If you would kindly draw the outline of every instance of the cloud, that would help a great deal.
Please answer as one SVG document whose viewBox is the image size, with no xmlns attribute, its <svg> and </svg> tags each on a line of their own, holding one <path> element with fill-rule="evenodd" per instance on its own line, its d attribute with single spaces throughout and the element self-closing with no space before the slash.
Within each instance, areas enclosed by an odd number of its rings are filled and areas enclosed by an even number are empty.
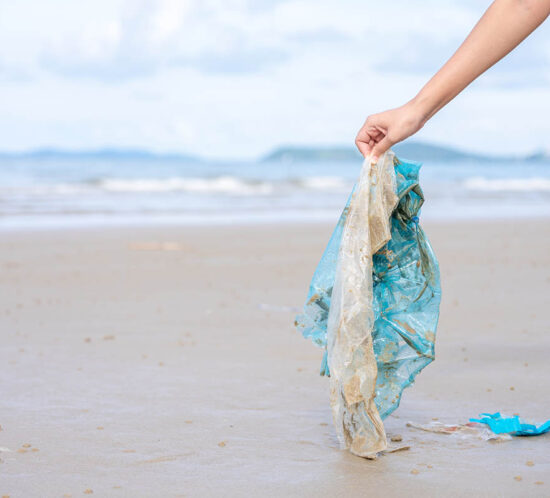
<svg viewBox="0 0 550 498">
<path fill-rule="evenodd" d="M 24 148 L 47 144 L 65 147 L 138 146 L 221 157 L 254 157 L 281 143 L 350 144 L 366 115 L 399 105 L 410 99 L 462 41 L 487 6 L 476 0 L 436 0 L 379 2 L 315 0 L 100 0 L 77 2 L 27 0 L 23 2 L 3 2 L 0 20 L 0 79 L 3 84 L 3 97 L 0 101 L 0 148 Z M 422 137 L 485 151 L 529 151 L 547 143 L 545 118 L 550 112 L 549 66 L 550 48 L 549 23 L 545 24 L 523 46 L 497 65 L 436 116 L 421 132 Z"/>
<path fill-rule="evenodd" d="M 150 76 L 160 71 L 174 67 L 185 67 L 208 73 L 234 73 L 258 71 L 265 67 L 282 62 L 291 54 L 278 37 L 267 37 L 257 36 L 256 17 L 263 17 L 278 2 L 263 2 L 263 8 L 247 9 L 247 3 L 229 0 L 222 5 L 218 1 L 178 0 L 155 0 L 128 3 L 128 9 L 117 19 L 107 20 L 102 24 L 90 24 L 77 34 L 73 32 L 50 41 L 40 55 L 41 66 L 47 70 L 71 77 L 85 77 L 106 80 L 120 80 Z"/>
<path fill-rule="evenodd" d="M 417 74 L 429 77 L 442 66 L 461 44 L 481 14 L 464 3 L 459 9 L 438 9 L 436 18 L 425 17 L 426 22 L 446 27 L 444 32 L 438 29 L 422 29 L 413 21 L 408 29 L 403 28 L 396 31 L 386 45 L 385 53 L 372 66 L 381 73 L 394 74 Z M 489 88 L 528 88 L 544 86 L 550 84 L 550 26 L 547 22 L 537 30 L 510 54 L 480 78 L 476 85 Z"/>
<path fill-rule="evenodd" d="M 27 83 L 33 80 L 32 72 L 28 70 L 25 66 L 8 62 L 4 62 L 0 61 L 0 82 L 23 83 Z"/>
</svg>

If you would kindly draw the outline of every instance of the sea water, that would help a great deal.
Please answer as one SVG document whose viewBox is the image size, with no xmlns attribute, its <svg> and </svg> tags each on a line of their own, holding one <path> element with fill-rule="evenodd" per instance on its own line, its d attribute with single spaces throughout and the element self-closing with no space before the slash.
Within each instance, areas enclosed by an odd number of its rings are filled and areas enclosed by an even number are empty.
<svg viewBox="0 0 550 498">
<path fill-rule="evenodd" d="M 335 223 L 361 168 L 361 161 L 325 162 L 308 161 L 304 162 L 203 161 L 176 159 L 103 157 L 99 158 L 17 158 L 0 160 L 0 228 L 10 228 L 128 224 L 229 224 L 283 222 L 326 222 Z M 422 213 L 423 219 L 487 219 L 550 216 L 550 164 L 546 162 L 526 161 L 471 161 L 424 162 L 420 177 L 426 200 Z"/>
</svg>

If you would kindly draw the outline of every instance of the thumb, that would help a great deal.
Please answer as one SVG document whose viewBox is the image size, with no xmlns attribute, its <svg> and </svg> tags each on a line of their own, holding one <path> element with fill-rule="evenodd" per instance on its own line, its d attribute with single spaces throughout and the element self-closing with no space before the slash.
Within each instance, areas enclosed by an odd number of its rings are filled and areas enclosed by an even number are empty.
<svg viewBox="0 0 550 498">
<path fill-rule="evenodd" d="M 379 157 L 391 147 L 393 143 L 387 135 L 372 148 L 371 155 L 371 162 L 375 163 L 378 161 Z"/>
</svg>

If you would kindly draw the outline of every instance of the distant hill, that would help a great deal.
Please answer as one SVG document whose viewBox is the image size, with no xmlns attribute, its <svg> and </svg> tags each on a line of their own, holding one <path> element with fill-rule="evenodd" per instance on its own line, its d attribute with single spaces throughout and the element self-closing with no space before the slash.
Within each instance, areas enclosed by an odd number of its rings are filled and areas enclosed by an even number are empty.
<svg viewBox="0 0 550 498">
<path fill-rule="evenodd" d="M 524 159 L 530 161 L 542 162 L 546 162 L 550 163 L 550 150 L 548 151 L 542 151 L 531 154 L 525 157 Z"/>
<path fill-rule="evenodd" d="M 80 159 L 127 160 L 156 160 L 196 161 L 199 159 L 190 155 L 163 153 L 157 153 L 141 149 L 127 149 L 109 148 L 86 150 L 73 150 L 50 148 L 43 148 L 20 152 L 0 152 L 0 159 L 36 159 L 40 160 L 61 159 L 71 159 L 76 160 Z"/>
<path fill-rule="evenodd" d="M 275 150 L 266 156 L 262 158 L 262 161 L 273 162 L 271 161 L 300 162 L 337 161 L 356 161 L 362 157 L 356 148 L 348 147 L 332 147 L 328 148 L 320 147 L 292 147 L 282 147 Z"/>
<path fill-rule="evenodd" d="M 160 161 L 201 162 L 206 161 L 199 157 L 177 153 L 157 153 L 145 149 L 129 148 L 109 148 L 82 150 L 76 150 L 52 148 L 42 148 L 21 152 L 0 152 L 0 160 L 13 159 L 56 160 L 118 160 L 147 161 L 156 160 Z M 396 145 L 392 148 L 399 157 L 422 162 L 483 161 L 524 161 L 546 163 L 550 163 L 550 151 L 543 151 L 523 156 L 495 156 L 472 153 L 454 148 L 416 141 L 406 141 Z M 354 146 L 336 146 L 330 147 L 302 146 L 287 146 L 278 148 L 265 156 L 260 158 L 259 162 L 355 162 L 361 160 L 361 155 Z"/>
<path fill-rule="evenodd" d="M 489 161 L 509 158 L 485 155 L 467 152 L 454 148 L 413 141 L 409 142 L 405 141 L 396 145 L 392 148 L 396 154 L 411 159 L 419 158 L 416 160 L 423 161 L 427 160 L 432 161 L 440 161 L 444 162 L 451 161 L 463 161 L 467 160 L 484 161 Z"/>
<path fill-rule="evenodd" d="M 395 145 L 392 149 L 397 155 L 410 160 L 440 162 L 465 161 L 525 161 L 550 162 L 550 154 L 542 152 L 525 156 L 495 156 L 472 153 L 449 147 L 441 146 L 423 142 L 411 141 L 406 141 Z M 361 156 L 355 147 L 281 147 L 262 158 L 262 161 L 275 162 L 281 161 L 285 162 L 352 161 L 360 160 Z"/>
</svg>

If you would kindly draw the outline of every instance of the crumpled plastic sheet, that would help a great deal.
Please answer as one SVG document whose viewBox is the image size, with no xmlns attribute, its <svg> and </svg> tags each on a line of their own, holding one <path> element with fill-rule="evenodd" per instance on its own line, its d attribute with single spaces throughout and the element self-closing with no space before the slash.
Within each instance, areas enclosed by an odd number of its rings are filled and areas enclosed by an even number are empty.
<svg viewBox="0 0 550 498">
<path fill-rule="evenodd" d="M 445 424 L 435 421 L 428 424 L 419 424 L 412 422 L 408 422 L 407 426 L 428 432 L 451 435 L 465 439 L 479 439 L 485 441 L 492 441 L 499 442 L 511 440 L 513 438 L 508 434 L 497 434 L 482 424 L 477 423 L 457 424 Z"/>
<path fill-rule="evenodd" d="M 341 446 L 360 456 L 371 457 L 388 447 L 382 420 L 398 407 L 403 389 L 411 384 L 418 372 L 434 360 L 434 345 L 441 295 L 438 262 L 419 223 L 419 211 L 424 201 L 418 178 L 420 163 L 397 160 L 392 151 L 387 151 L 374 166 L 367 159 L 313 276 L 303 313 L 296 317 L 296 325 L 303 335 L 325 350 L 320 374 L 330 376 L 330 400 L 336 430 Z"/>
<path fill-rule="evenodd" d="M 475 422 L 488 425 L 492 432 L 499 434 L 508 433 L 514 436 L 535 436 L 550 432 L 550 420 L 547 421 L 539 426 L 522 421 L 519 416 L 505 417 L 498 412 L 493 414 L 487 413 L 481 413 L 479 419 L 470 418 L 470 422 Z"/>
</svg>

